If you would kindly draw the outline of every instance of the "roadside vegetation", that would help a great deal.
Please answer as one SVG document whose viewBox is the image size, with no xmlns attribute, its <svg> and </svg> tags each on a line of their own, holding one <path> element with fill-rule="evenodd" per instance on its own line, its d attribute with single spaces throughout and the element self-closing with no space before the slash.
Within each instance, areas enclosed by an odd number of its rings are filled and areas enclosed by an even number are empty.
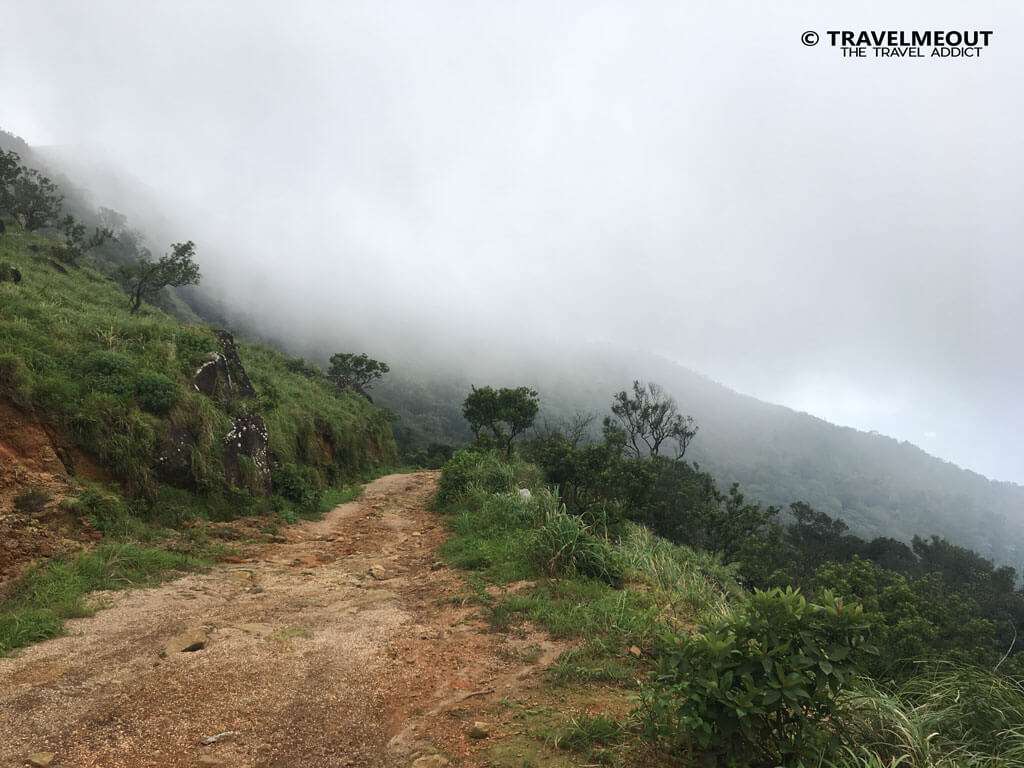
<svg viewBox="0 0 1024 768">
<path fill-rule="evenodd" d="M 453 533 L 443 552 L 452 564 L 468 570 L 477 597 L 498 629 L 531 622 L 575 643 L 548 672 L 552 684 L 612 686 L 633 699 L 632 714 L 599 713 L 564 721 L 554 714 L 534 730 L 591 763 L 628 764 L 951 768 L 957 766 L 1008 768 L 1024 761 L 1024 686 L 1014 630 L 1022 600 L 1015 573 L 938 538 L 916 539 L 911 546 L 886 538 L 868 542 L 849 535 L 842 523 L 797 502 L 787 516 L 747 500 L 736 486 L 722 493 L 709 476 L 684 460 L 685 446 L 662 450 L 661 429 L 692 441 L 697 428 L 670 404 L 652 408 L 668 395 L 640 384 L 616 396 L 601 441 L 589 441 L 573 428 L 537 430 L 515 444 L 507 439 L 458 452 L 443 468 L 437 502 Z M 526 581 L 531 587 L 506 591 L 485 588 Z"/>
<path fill-rule="evenodd" d="M 151 585 L 169 576 L 208 565 L 208 559 L 163 548 L 124 542 L 110 542 L 68 558 L 56 559 L 36 567 L 18 580 L 5 599 L 0 600 L 0 656 L 29 644 L 54 637 L 62 633 L 65 619 L 91 615 L 98 605 L 86 599 L 89 593 L 104 590 L 114 590 Z"/>
<path fill-rule="evenodd" d="M 110 209 L 90 210 L 79 200 L 66 200 L 60 186 L 12 152 L 0 151 L 0 404 L 18 414 L 16 422 L 45 433 L 62 467 L 36 483 L 0 494 L 0 509 L 42 520 L 49 515 L 75 520 L 86 543 L 98 532 L 102 542 L 75 555 L 40 565 L 0 591 L 0 653 L 58 632 L 63 619 L 87 610 L 86 592 L 144 582 L 210 561 L 221 551 L 198 534 L 204 524 L 260 514 L 269 533 L 280 524 L 315 516 L 358 493 L 358 483 L 398 463 L 390 417 L 362 394 L 369 381 L 343 386 L 319 367 L 264 345 L 235 341 L 231 334 L 202 323 L 174 288 L 199 282 L 199 249 L 191 240 L 170 245 L 166 256 L 153 257 L 142 234 L 130 228 L 125 217 Z M 358 373 L 368 367 L 372 378 L 387 372 L 387 364 L 350 354 Z"/>
</svg>

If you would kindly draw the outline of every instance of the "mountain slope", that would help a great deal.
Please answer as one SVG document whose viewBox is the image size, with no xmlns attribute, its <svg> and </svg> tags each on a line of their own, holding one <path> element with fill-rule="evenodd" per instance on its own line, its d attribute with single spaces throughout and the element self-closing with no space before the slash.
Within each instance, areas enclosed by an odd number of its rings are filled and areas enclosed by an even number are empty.
<svg viewBox="0 0 1024 768">
<path fill-rule="evenodd" d="M 321 377 L 309 376 L 288 357 L 269 347 L 235 343 L 230 334 L 199 324 L 186 324 L 151 306 L 133 315 L 119 286 L 92 267 L 65 265 L 51 257 L 52 240 L 9 223 L 0 240 L 0 268 L 17 270 L 20 281 L 0 281 L 0 399 L 6 424 L 18 427 L 0 432 L 0 523 L 21 512 L 24 494 L 37 494 L 36 520 L 48 519 L 69 505 L 100 530 L 124 523 L 124 514 L 166 525 L 179 525 L 191 517 L 224 518 L 273 509 L 287 516 L 317 508 L 321 491 L 394 462 L 395 446 L 387 415 L 357 394 L 336 391 Z M 96 482 L 115 489 L 123 499 L 106 505 L 91 489 Z M 45 553 L 26 548 L 28 560 Z"/>
<path fill-rule="evenodd" d="M 832 424 L 821 419 L 736 392 L 704 376 L 659 357 L 600 346 L 589 346 L 531 359 L 520 357 L 491 373 L 478 372 L 443 378 L 422 371 L 404 377 L 400 370 L 380 387 L 379 401 L 399 413 L 399 431 L 419 446 L 434 440 L 469 438 L 457 404 L 473 384 L 528 384 L 539 390 L 544 405 L 540 420 L 563 418 L 579 410 L 606 415 L 612 394 L 639 378 L 659 383 L 678 400 L 682 412 L 693 415 L 701 428 L 687 455 L 724 485 L 738 482 L 747 494 L 769 504 L 785 506 L 799 499 L 846 522 L 854 532 L 867 537 L 886 535 L 909 541 L 915 535 L 939 534 L 1001 563 L 1021 568 L 1024 558 L 1024 486 L 994 481 L 935 457 L 907 442 Z M 436 406 L 445 397 L 452 402 L 443 409 Z"/>
</svg>

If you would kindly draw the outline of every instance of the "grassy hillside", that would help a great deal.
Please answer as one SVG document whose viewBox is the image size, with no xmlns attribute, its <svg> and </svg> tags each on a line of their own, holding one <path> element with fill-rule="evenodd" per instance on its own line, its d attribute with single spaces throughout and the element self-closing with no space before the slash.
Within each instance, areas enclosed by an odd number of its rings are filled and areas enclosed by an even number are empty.
<svg viewBox="0 0 1024 768">
<path fill-rule="evenodd" d="M 213 398 L 198 392 L 191 382 L 197 369 L 219 349 L 217 336 L 206 325 L 184 324 L 160 310 L 148 306 L 136 315 L 129 314 L 126 297 L 115 283 L 90 266 L 67 267 L 50 259 L 48 239 L 10 224 L 0 239 L 0 261 L 20 271 L 21 282 L 0 282 L 0 396 L 52 429 L 71 465 L 77 451 L 96 463 L 137 507 L 168 517 L 196 513 L 217 516 L 235 515 L 252 508 L 299 504 L 331 485 L 395 460 L 395 449 L 387 416 L 359 395 L 338 392 L 277 351 L 264 347 L 239 344 L 241 360 L 256 389 L 256 397 Z M 225 472 L 227 436 L 238 419 L 249 416 L 263 418 L 267 428 L 273 494 L 268 499 L 253 479 L 246 476 L 245 456 L 241 456 L 241 478 Z M 168 470 L 170 453 L 186 452 L 177 458 L 178 472 Z"/>
<path fill-rule="evenodd" d="M 573 751 L 585 765 L 641 765 L 820 766 L 834 768 L 1010 768 L 1024 759 L 1024 683 L 1007 666 L 966 663 L 935 634 L 939 656 L 926 661 L 920 647 L 905 644 L 929 635 L 929 619 L 915 615 L 894 584 L 858 593 L 856 579 L 834 578 L 841 567 L 833 563 L 802 593 L 791 588 L 749 591 L 740 586 L 743 564 L 721 565 L 722 552 L 675 545 L 630 522 L 610 526 L 593 516 L 573 514 L 553 488 L 545 488 L 537 467 L 485 452 L 464 451 L 445 464 L 437 502 L 452 534 L 443 551 L 452 564 L 469 571 L 473 595 L 494 627 L 507 630 L 531 621 L 556 637 L 576 641 L 549 671 L 547 697 L 553 708 L 534 707 L 517 734 L 515 753 L 539 756 L 529 765 L 560 765 L 555 749 Z M 943 601 L 927 600 L 928 605 L 952 612 L 959 584 L 946 583 Z M 912 652 L 912 663 L 897 677 L 882 672 L 887 661 Z M 581 715 L 569 716 L 580 700 L 592 702 Z M 865 563 L 853 560 L 848 573 L 863 573 Z M 967 637 L 962 652 L 978 638 Z"/>
</svg>

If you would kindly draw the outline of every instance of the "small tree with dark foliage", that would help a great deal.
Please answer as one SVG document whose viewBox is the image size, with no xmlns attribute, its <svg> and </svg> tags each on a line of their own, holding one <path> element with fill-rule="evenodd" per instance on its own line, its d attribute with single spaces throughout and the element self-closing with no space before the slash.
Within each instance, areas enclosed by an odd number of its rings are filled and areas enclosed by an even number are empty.
<svg viewBox="0 0 1024 768">
<path fill-rule="evenodd" d="M 144 301 L 152 301 L 165 287 L 177 287 L 198 284 L 201 277 L 199 268 L 195 261 L 195 245 L 192 241 L 171 244 L 171 252 L 152 262 L 147 250 L 138 262 L 121 268 L 119 274 L 122 282 L 130 298 L 129 307 L 132 314 L 137 313 Z"/>
<path fill-rule="evenodd" d="M 684 456 L 688 446 L 698 430 L 692 417 L 679 414 L 676 401 L 655 383 L 643 384 L 637 380 L 633 382 L 632 393 L 624 390 L 614 395 L 611 409 L 616 421 L 606 418 L 605 423 L 606 437 L 612 437 L 616 433 L 621 433 L 620 441 L 624 437 L 624 449 L 636 459 L 646 455 L 657 456 L 666 440 L 675 447 L 675 459 L 680 460 Z"/>
<path fill-rule="evenodd" d="M 346 389 L 355 391 L 370 399 L 367 391 L 375 380 L 382 378 L 390 369 L 387 363 L 369 358 L 367 354 L 337 353 L 331 356 L 327 376 L 329 380 L 342 390 Z"/>
<path fill-rule="evenodd" d="M 76 221 L 73 216 L 68 215 L 60 222 L 64 237 L 64 244 L 52 247 L 53 255 L 62 262 L 71 266 L 77 266 L 81 258 L 90 251 L 101 246 L 109 239 L 113 237 L 113 232 L 107 228 L 96 227 L 91 234 L 87 235 L 87 228 L 82 223 Z"/>
<path fill-rule="evenodd" d="M 523 432 L 531 427 L 539 410 L 538 392 L 527 387 L 493 389 L 490 385 L 480 388 L 474 387 L 463 403 L 463 413 L 471 428 L 477 441 L 487 438 L 493 440 L 507 455 L 511 455 L 515 438 Z"/>
<path fill-rule="evenodd" d="M 20 172 L 11 184 L 11 211 L 27 230 L 32 231 L 54 224 L 61 211 L 63 197 L 58 186 L 46 176 L 31 168 L 21 167 Z"/>
<path fill-rule="evenodd" d="M 24 170 L 20 163 L 20 158 L 15 152 L 0 150 L 0 215 L 14 213 L 14 186 Z"/>
</svg>

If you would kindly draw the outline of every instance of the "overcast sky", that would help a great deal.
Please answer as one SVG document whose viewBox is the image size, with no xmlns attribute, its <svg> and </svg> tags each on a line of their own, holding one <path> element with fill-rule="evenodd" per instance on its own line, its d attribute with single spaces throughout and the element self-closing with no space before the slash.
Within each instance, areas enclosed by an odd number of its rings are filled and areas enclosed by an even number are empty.
<svg viewBox="0 0 1024 768">
<path fill-rule="evenodd" d="M 146 186 L 176 228 L 199 244 L 207 284 L 270 326 L 295 335 L 376 334 L 384 347 L 402 336 L 429 352 L 489 335 L 524 342 L 605 340 L 658 351 L 744 392 L 848 425 L 882 431 L 993 477 L 1024 482 L 1024 348 L 1024 269 L 1019 261 L 1024 223 L 1024 5 L 1008 2 L 676 2 L 668 3 L 438 2 L 63 2 L 5 0 L 0 55 L 0 127 L 133 177 Z M 991 45 L 977 60 L 845 60 L 827 45 L 802 46 L 805 29 L 994 29 Z"/>
</svg>

